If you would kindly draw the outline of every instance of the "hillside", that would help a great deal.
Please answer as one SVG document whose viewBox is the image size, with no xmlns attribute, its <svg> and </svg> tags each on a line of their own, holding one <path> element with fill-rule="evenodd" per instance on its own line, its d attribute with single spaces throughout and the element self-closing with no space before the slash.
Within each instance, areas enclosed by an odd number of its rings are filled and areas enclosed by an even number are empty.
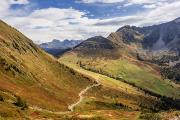
<svg viewBox="0 0 180 120">
<path fill-rule="evenodd" d="M 0 116 L 11 117 L 24 117 L 24 112 L 20 109 L 26 109 L 26 103 L 29 108 L 35 106 L 49 110 L 56 111 L 67 111 L 69 105 L 75 102 L 79 97 L 78 95 L 80 91 L 93 83 L 93 81 L 86 77 L 80 74 L 75 72 L 71 69 L 61 64 L 51 56 L 47 54 L 35 45 L 31 40 L 26 37 L 21 33 L 15 29 L 8 25 L 2 21 L 0 21 L 0 97 L 2 101 L 0 104 Z M 18 107 L 15 106 L 16 101 Z M 18 112 L 12 112 L 14 111 L 20 111 Z"/>
<path fill-rule="evenodd" d="M 154 47 L 160 38 L 158 37 L 153 39 L 149 39 L 155 35 L 153 34 L 158 34 L 158 36 L 165 31 L 157 32 L 156 31 L 167 28 L 166 33 L 163 34 L 164 38 L 166 38 L 164 35 L 171 34 L 168 30 L 174 26 L 169 26 L 172 24 L 176 27 L 178 31 L 179 25 L 176 20 L 171 22 L 153 26 L 141 28 L 133 26 L 125 26 L 119 29 L 115 32 L 110 34 L 107 38 L 100 37 L 96 37 L 90 38 L 80 44 L 70 51 L 61 56 L 59 60 L 63 62 L 67 62 L 77 64 L 82 68 L 88 70 L 101 74 L 108 76 L 127 83 L 137 87 L 151 92 L 157 94 L 174 98 L 180 98 L 180 94 L 179 93 L 180 89 L 179 85 L 174 83 L 163 77 L 161 71 L 161 67 L 157 64 L 156 64 L 154 60 L 154 55 L 152 61 L 144 60 L 140 60 L 139 57 L 142 53 L 146 53 L 145 58 L 151 57 L 150 55 L 155 53 L 159 56 L 158 50 L 154 49 Z M 168 50 L 178 50 L 179 45 L 178 44 L 180 39 L 176 39 L 176 43 L 169 47 L 171 41 L 178 37 L 178 32 L 174 34 L 174 38 L 165 39 L 161 39 L 167 42 Z M 161 48 L 164 50 L 162 45 L 157 48 Z M 148 44 L 150 41 L 153 45 Z M 167 26 L 164 28 L 160 26 L 162 26 Z M 177 46 L 172 46 L 176 44 Z M 179 51 L 174 51 L 177 52 Z"/>
<path fill-rule="evenodd" d="M 61 63 L 62 62 L 77 71 L 92 78 L 97 79 L 101 86 L 100 86 L 89 91 L 85 99 L 75 110 L 79 112 L 85 116 L 102 116 L 105 120 L 108 116 L 108 119 L 118 120 L 120 116 L 123 119 L 135 119 L 135 120 L 144 116 L 144 119 L 149 116 L 151 116 L 153 120 L 154 119 L 164 119 L 168 116 L 172 115 L 171 117 L 169 118 L 173 118 L 174 115 L 173 115 L 175 111 L 169 112 L 169 106 L 171 109 L 175 105 L 175 109 L 179 110 L 179 101 L 170 99 L 166 101 L 167 97 L 160 97 L 160 96 L 141 89 L 142 88 L 134 87 L 128 84 L 124 81 L 118 80 L 110 76 L 104 75 L 95 71 L 94 71 L 87 69 L 87 70 L 79 65 L 81 63 L 78 63 L 81 59 L 78 58 L 75 53 L 72 52 L 67 55 L 59 59 Z M 179 115 L 179 113 L 177 110 L 177 115 Z M 160 112 L 162 111 L 166 112 L 164 113 Z M 157 114 L 154 113 L 156 110 Z M 162 116 L 164 115 L 168 115 L 166 116 Z"/>
</svg>

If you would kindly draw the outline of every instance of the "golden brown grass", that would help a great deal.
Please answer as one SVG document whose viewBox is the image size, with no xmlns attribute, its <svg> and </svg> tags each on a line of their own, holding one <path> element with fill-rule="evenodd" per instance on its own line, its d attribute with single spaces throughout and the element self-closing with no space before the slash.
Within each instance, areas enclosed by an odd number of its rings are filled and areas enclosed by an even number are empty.
<svg viewBox="0 0 180 120">
<path fill-rule="evenodd" d="M 23 100 L 27 102 L 28 106 L 36 106 L 50 110 L 55 111 L 64 111 L 68 109 L 68 105 L 77 101 L 79 92 L 85 88 L 94 82 L 88 78 L 61 64 L 55 59 L 49 55 L 44 52 L 34 44 L 26 37 L 15 29 L 0 21 L 0 90 L 6 90 L 17 96 L 20 96 Z M 3 112 L 6 112 L 5 108 Z M 6 106 L 8 110 L 8 106 Z"/>
</svg>

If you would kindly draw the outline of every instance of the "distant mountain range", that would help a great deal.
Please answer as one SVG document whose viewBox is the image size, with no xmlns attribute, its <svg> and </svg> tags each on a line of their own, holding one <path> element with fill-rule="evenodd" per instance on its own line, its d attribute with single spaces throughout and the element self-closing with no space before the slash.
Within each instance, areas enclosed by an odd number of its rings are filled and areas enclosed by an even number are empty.
<svg viewBox="0 0 180 120">
<path fill-rule="evenodd" d="M 69 50 L 75 46 L 81 43 L 83 41 L 81 40 L 64 40 L 62 41 L 54 39 L 55 40 L 53 40 L 50 42 L 40 44 L 39 46 L 47 52 L 55 56 L 56 57 L 60 56 L 60 55 Z"/>
<path fill-rule="evenodd" d="M 64 40 L 62 41 L 55 39 L 50 42 L 43 43 L 39 45 L 41 48 L 56 48 L 56 49 L 60 48 L 64 49 L 71 48 L 82 42 L 82 40 Z"/>
<path fill-rule="evenodd" d="M 152 52 L 167 51 L 173 51 L 177 52 L 177 55 L 180 51 L 180 18 L 178 18 L 174 20 L 169 22 L 158 25 L 149 26 L 145 27 L 141 27 L 131 26 L 127 25 L 120 28 L 115 32 L 111 33 L 107 38 L 100 36 L 93 37 L 88 39 L 84 42 L 82 41 L 84 40 L 66 40 L 62 41 L 58 40 L 54 40 L 51 42 L 43 43 L 39 46 L 49 53 L 54 55 L 55 56 L 59 56 L 63 53 L 69 50 L 79 44 L 83 42 L 82 46 L 83 45 L 86 47 L 92 47 L 96 48 L 101 47 L 106 47 L 110 44 L 106 44 L 104 41 L 112 42 L 116 47 L 125 46 L 127 47 L 127 45 L 132 48 L 133 45 L 134 49 L 136 46 L 136 51 L 142 51 L 147 50 Z M 94 42 L 99 43 L 93 45 Z M 88 42 L 87 46 L 83 44 L 87 43 Z"/>
</svg>

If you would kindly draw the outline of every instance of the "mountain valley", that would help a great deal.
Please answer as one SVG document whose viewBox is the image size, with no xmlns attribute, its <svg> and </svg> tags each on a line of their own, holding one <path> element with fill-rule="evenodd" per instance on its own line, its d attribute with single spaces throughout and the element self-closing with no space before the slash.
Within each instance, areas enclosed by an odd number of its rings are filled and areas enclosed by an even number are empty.
<svg viewBox="0 0 180 120">
<path fill-rule="evenodd" d="M 180 107 L 180 96 L 179 75 L 179 44 L 178 33 L 172 33 L 175 37 L 167 39 L 160 39 L 163 35 L 152 40 L 156 42 L 152 42 L 150 46 L 149 42 L 153 36 L 149 33 L 156 33 L 160 27 L 141 28 L 129 26 L 124 26 L 117 31 L 111 34 L 106 38 L 99 36 L 93 37 L 81 42 L 73 44 L 71 49 L 64 53 L 57 59 L 45 52 L 19 31 L 0 20 L 0 109 L 0 119 L 28 119 L 32 120 L 39 119 L 86 120 L 106 120 L 113 119 L 111 120 L 127 119 L 131 120 L 162 119 L 178 118 L 180 115 L 179 111 Z M 169 23 L 179 25 L 177 19 Z M 157 49 L 155 48 L 162 48 L 162 50 Z M 177 26 L 177 31 L 180 29 Z M 163 41 L 163 44 L 158 44 Z M 55 46 L 50 47 L 54 49 Z"/>
</svg>

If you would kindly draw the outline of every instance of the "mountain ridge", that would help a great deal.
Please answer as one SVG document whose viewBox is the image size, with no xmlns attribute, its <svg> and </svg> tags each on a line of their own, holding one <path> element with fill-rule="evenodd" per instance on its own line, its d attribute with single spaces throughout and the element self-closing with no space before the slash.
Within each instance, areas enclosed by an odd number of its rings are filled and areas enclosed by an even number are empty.
<svg viewBox="0 0 180 120">
<path fill-rule="evenodd" d="M 55 39 L 50 42 L 41 43 L 39 46 L 42 48 L 63 48 L 63 47 L 67 48 L 67 47 L 71 48 L 78 44 L 82 42 L 84 40 L 70 40 L 66 39 L 62 41 Z"/>
</svg>

